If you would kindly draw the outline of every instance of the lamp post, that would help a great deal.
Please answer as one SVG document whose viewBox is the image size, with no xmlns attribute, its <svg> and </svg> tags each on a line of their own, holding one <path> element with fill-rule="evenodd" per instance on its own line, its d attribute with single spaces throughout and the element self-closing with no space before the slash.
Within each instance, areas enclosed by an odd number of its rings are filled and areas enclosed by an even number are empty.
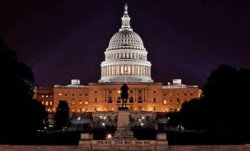
<svg viewBox="0 0 250 151">
<path fill-rule="evenodd" d="M 80 123 L 81 117 L 79 117 L 77 118 L 78 122 L 77 130 L 79 131 Z"/>
</svg>

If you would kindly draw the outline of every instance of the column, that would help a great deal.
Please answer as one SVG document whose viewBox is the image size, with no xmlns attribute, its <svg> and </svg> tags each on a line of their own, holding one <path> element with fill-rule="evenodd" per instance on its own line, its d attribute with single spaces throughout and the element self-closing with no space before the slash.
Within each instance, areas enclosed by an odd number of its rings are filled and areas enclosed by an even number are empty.
<svg viewBox="0 0 250 151">
<path fill-rule="evenodd" d="M 109 76 L 109 66 L 107 64 L 107 76 Z"/>
<path fill-rule="evenodd" d="M 114 74 L 116 77 L 117 73 L 117 65 L 115 65 L 114 69 L 115 67 L 115 73 Z"/>
<path fill-rule="evenodd" d="M 108 76 L 106 74 L 106 66 L 104 66 L 104 76 Z"/>
<path fill-rule="evenodd" d="M 111 76 L 113 76 L 113 65 L 111 65 Z"/>
<path fill-rule="evenodd" d="M 148 76 L 150 76 L 150 70 L 148 65 Z"/>
<path fill-rule="evenodd" d="M 142 68 L 143 72 L 142 70 L 143 73 L 143 76 L 145 76 L 145 65 L 142 66 L 143 70 Z"/>
<path fill-rule="evenodd" d="M 108 66 L 105 67 L 106 69 L 105 68 L 106 76 L 108 76 Z"/>
<path fill-rule="evenodd" d="M 116 69 L 117 71 L 116 70 L 116 75 L 119 75 L 119 66 L 118 64 Z"/>
<path fill-rule="evenodd" d="M 131 73 L 131 65 L 128 65 L 128 70 L 127 74 L 130 75 Z"/>
<path fill-rule="evenodd" d="M 108 66 L 108 76 L 112 75 L 111 74 L 111 69 L 109 64 Z"/>
<path fill-rule="evenodd" d="M 139 65 L 137 65 L 136 68 L 136 73 L 139 77 Z"/>
<path fill-rule="evenodd" d="M 149 75 L 151 78 L 151 67 L 149 67 Z"/>
<path fill-rule="evenodd" d="M 141 73 L 141 69 L 139 64 L 138 66 L 138 73 L 139 77 Z"/>
<path fill-rule="evenodd" d="M 135 69 L 135 75 L 138 75 L 138 66 L 136 64 Z"/>
<path fill-rule="evenodd" d="M 147 65 L 147 76 L 149 76 L 149 67 Z"/>
<path fill-rule="evenodd" d="M 130 74 L 134 75 L 134 65 L 132 65 L 132 73 Z"/>
</svg>

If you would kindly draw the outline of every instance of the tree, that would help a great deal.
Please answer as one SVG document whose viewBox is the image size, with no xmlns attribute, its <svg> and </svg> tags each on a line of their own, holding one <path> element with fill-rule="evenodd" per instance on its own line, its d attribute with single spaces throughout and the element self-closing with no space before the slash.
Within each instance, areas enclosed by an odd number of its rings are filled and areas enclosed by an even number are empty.
<svg viewBox="0 0 250 151">
<path fill-rule="evenodd" d="M 220 65 L 219 67 L 212 71 L 211 75 L 208 78 L 203 88 L 203 94 L 201 98 L 197 100 L 191 100 L 190 102 L 184 103 L 180 112 L 172 119 L 172 123 L 180 122 L 184 124 L 188 129 L 198 129 L 203 128 L 207 130 L 211 134 L 217 135 L 224 139 L 230 139 L 230 141 L 241 141 L 245 139 L 250 133 L 249 126 L 250 128 L 250 101 L 249 90 L 246 86 L 250 85 L 250 69 L 242 69 L 238 70 L 230 66 L 226 65 Z"/>
<path fill-rule="evenodd" d="M 1 85 L 1 94 L 0 117 L 1 121 L 0 127 L 1 139 L 7 136 L 13 137 L 24 133 L 27 135 L 31 133 L 35 133 L 38 129 L 42 127 L 44 121 L 47 117 L 47 113 L 44 107 L 39 103 L 33 99 L 34 77 L 32 71 L 32 69 L 23 63 L 17 61 L 15 52 L 9 50 L 9 49 L 2 39 L 0 39 L 0 65 L 1 77 L 0 81 Z"/>
<path fill-rule="evenodd" d="M 179 113 L 177 113 L 178 120 L 175 122 L 175 126 L 176 125 L 182 124 L 185 128 L 185 129 L 198 130 L 202 130 L 207 129 L 207 112 L 208 114 L 207 102 L 203 100 L 197 99 L 193 99 L 188 102 L 184 103 L 183 102 L 182 108 Z M 171 121 L 170 122 L 171 124 Z"/>
<path fill-rule="evenodd" d="M 210 113 L 209 119 L 210 123 L 208 128 L 209 130 L 217 133 L 221 133 L 221 135 L 228 135 L 228 133 L 235 138 L 238 138 L 245 135 L 248 130 L 249 122 L 248 123 L 249 115 L 249 107 L 250 97 L 248 94 L 248 89 L 246 86 L 250 85 L 250 70 L 242 69 L 238 70 L 230 66 L 226 65 L 221 65 L 211 73 L 203 89 L 204 100 L 208 101 L 208 106 Z"/>
<path fill-rule="evenodd" d="M 68 126 L 69 122 L 69 107 L 67 101 L 60 100 L 57 108 L 55 116 L 56 126 L 57 129 L 63 129 L 63 128 Z"/>
</svg>

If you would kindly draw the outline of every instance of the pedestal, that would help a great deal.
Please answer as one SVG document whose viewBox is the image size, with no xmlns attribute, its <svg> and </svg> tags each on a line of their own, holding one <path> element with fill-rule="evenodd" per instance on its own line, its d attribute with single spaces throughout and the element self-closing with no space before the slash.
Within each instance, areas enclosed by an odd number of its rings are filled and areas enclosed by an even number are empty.
<svg viewBox="0 0 250 151">
<path fill-rule="evenodd" d="M 129 110 L 127 109 L 119 109 L 118 112 L 117 128 L 117 129 L 122 128 L 127 128 L 129 126 L 130 120 L 129 118 L 130 114 Z"/>
<path fill-rule="evenodd" d="M 133 133 L 130 128 L 130 117 L 129 119 L 130 114 L 129 110 L 126 108 L 119 108 L 118 113 L 117 127 L 117 131 L 115 133 L 114 138 L 117 139 L 122 140 L 126 139 L 131 140 L 135 139 Z"/>
</svg>

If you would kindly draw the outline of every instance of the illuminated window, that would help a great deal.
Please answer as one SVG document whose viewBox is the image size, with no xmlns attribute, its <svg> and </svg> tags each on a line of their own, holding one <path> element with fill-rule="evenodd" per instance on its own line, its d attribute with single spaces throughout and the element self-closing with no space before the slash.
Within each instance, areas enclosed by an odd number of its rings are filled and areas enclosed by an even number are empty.
<svg viewBox="0 0 250 151">
<path fill-rule="evenodd" d="M 50 100 L 50 106 L 54 105 L 53 104 L 52 100 L 51 102 Z"/>
<path fill-rule="evenodd" d="M 179 106 L 180 102 L 180 99 L 178 97 L 177 99 L 177 103 Z"/>
<path fill-rule="evenodd" d="M 44 104 L 44 101 L 42 101 L 42 104 Z"/>
<path fill-rule="evenodd" d="M 85 101 L 86 106 L 88 103 L 88 101 Z"/>
<path fill-rule="evenodd" d="M 45 106 L 48 106 L 48 101 L 46 101 L 45 104 Z"/>
<path fill-rule="evenodd" d="M 167 102 L 168 101 L 164 100 L 164 104 L 167 104 Z"/>
<path fill-rule="evenodd" d="M 48 95 L 46 95 L 46 98 L 48 98 Z"/>
<path fill-rule="evenodd" d="M 63 95 L 61 94 L 63 93 L 59 93 L 59 96 Z"/>
<path fill-rule="evenodd" d="M 41 96 L 44 97 L 44 95 Z"/>
<path fill-rule="evenodd" d="M 82 104 L 82 102 L 83 101 L 79 100 L 79 104 Z"/>
</svg>

